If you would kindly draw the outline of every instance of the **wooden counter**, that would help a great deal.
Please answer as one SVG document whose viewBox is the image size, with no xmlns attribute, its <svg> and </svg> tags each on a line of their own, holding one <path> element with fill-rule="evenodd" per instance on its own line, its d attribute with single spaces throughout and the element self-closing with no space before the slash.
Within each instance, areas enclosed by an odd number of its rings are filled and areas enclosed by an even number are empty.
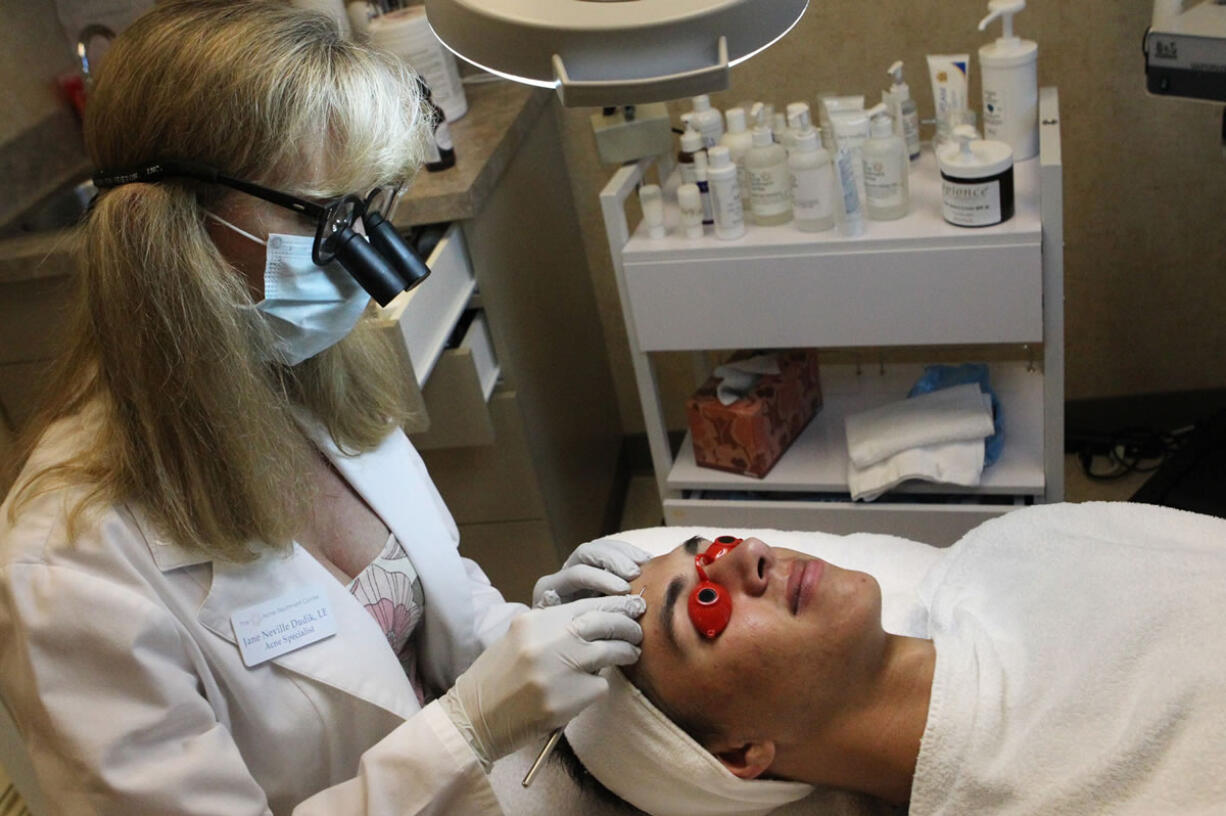
<svg viewBox="0 0 1226 816">
<path fill-rule="evenodd" d="M 498 81 L 465 86 L 469 107 L 467 114 L 449 127 L 458 157 L 455 166 L 439 172 L 420 172 L 401 201 L 394 222 L 399 229 L 419 224 L 470 219 L 478 214 L 551 95 L 549 91 L 506 81 Z"/>
</svg>

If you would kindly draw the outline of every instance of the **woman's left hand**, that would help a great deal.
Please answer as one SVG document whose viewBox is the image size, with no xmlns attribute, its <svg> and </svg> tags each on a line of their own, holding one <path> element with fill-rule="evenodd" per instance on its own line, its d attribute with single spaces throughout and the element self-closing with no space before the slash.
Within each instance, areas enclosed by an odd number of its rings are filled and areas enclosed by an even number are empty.
<svg viewBox="0 0 1226 816">
<path fill-rule="evenodd" d="M 639 565 L 649 560 L 653 556 L 633 545 L 610 537 L 579 545 L 559 571 L 542 577 L 536 583 L 533 594 L 533 605 L 538 608 L 568 602 L 583 597 L 624 594 L 630 590 L 629 582 L 640 575 Z"/>
</svg>

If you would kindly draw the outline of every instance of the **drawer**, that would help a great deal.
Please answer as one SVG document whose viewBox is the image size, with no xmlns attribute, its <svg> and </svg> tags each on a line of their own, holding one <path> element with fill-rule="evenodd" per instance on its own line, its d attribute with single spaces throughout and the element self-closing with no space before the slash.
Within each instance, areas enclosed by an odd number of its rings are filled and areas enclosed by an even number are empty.
<svg viewBox="0 0 1226 816">
<path fill-rule="evenodd" d="M 499 386 L 488 404 L 494 431 L 494 441 L 491 445 L 423 450 L 421 454 L 431 476 L 459 525 L 545 518 L 545 506 L 524 425 L 521 408 L 515 390 Z"/>
<path fill-rule="evenodd" d="M 410 434 L 414 446 L 419 450 L 492 445 L 496 438 L 488 403 L 494 391 L 500 372 L 483 314 L 479 312 L 469 325 L 457 347 L 444 351 L 422 391 L 424 409 L 428 422 L 428 430 Z"/>
<path fill-rule="evenodd" d="M 695 260 L 627 260 L 624 265 L 627 294 L 640 347 L 645 351 L 819 346 L 833 347 L 958 344 L 1039 343 L 1043 337 L 1041 248 L 1037 240 L 993 246 L 949 246 L 887 251 L 828 251 L 821 254 L 791 253 Z"/>
<path fill-rule="evenodd" d="M 477 562 L 506 600 L 531 604 L 534 584 L 541 576 L 556 571 L 561 565 L 548 524 L 543 519 L 523 521 L 460 525 L 460 554 Z"/>
<path fill-rule="evenodd" d="M 458 223 L 452 224 L 426 261 L 432 273 L 426 281 L 411 291 L 401 294 L 385 307 L 378 310 L 375 320 L 380 329 L 389 333 L 400 350 L 406 367 L 406 376 L 420 388 L 424 386 L 441 356 L 454 327 L 467 306 L 475 288 L 475 278 Z"/>
<path fill-rule="evenodd" d="M 756 527 L 791 530 L 815 530 L 837 535 L 863 532 L 893 535 L 937 546 L 950 546 L 976 525 L 1024 506 L 1005 504 L 904 504 L 872 505 L 842 502 L 692 499 L 666 499 L 663 504 L 666 524 L 670 526 Z"/>
</svg>

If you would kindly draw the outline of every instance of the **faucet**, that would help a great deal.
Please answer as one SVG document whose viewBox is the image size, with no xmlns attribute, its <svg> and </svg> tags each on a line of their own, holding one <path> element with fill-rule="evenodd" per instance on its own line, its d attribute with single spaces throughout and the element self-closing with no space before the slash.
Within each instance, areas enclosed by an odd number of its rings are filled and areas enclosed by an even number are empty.
<svg viewBox="0 0 1226 816">
<path fill-rule="evenodd" d="M 108 42 L 114 39 L 115 33 L 105 25 L 95 23 L 87 25 L 80 31 L 76 46 L 76 52 L 84 79 L 86 91 L 91 87 L 93 81 L 88 54 L 88 47 L 96 37 L 105 37 Z"/>
</svg>

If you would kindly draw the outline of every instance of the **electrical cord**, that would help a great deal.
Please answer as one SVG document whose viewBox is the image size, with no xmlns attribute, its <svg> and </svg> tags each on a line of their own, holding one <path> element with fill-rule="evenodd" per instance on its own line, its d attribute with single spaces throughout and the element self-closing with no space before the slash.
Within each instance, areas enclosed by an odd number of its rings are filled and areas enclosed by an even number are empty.
<svg viewBox="0 0 1226 816">
<path fill-rule="evenodd" d="M 1086 477 L 1095 481 L 1109 481 L 1119 479 L 1134 473 L 1149 473 L 1157 470 L 1169 456 L 1180 449 L 1195 426 L 1187 426 L 1167 432 L 1138 427 L 1124 428 L 1093 441 L 1087 441 L 1076 451 L 1079 462 Z M 1095 458 L 1106 458 L 1106 465 L 1096 465 Z"/>
</svg>

